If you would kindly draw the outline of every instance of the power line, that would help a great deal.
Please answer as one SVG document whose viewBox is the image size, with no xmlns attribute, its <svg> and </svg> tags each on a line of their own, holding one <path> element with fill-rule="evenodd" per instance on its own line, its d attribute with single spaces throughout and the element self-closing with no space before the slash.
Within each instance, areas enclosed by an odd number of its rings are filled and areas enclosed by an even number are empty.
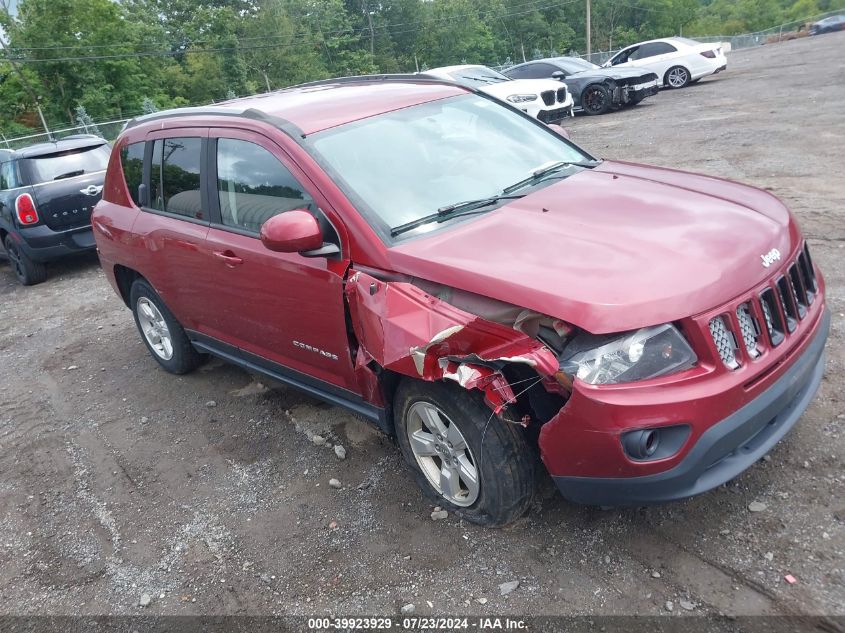
<svg viewBox="0 0 845 633">
<path fill-rule="evenodd" d="M 241 41 L 264 40 L 289 38 L 288 42 L 274 44 L 203 49 L 199 48 L 179 48 L 175 50 L 142 51 L 97 55 L 79 55 L 56 57 L 12 57 L 7 55 L 6 60 L 23 63 L 38 63 L 105 60 L 150 57 L 174 57 L 186 54 L 210 54 L 284 48 L 301 44 L 303 35 L 312 35 L 311 31 L 289 36 L 259 36 L 237 39 Z M 530 2 L 514 5 L 514 8 L 535 5 L 528 9 L 500 14 L 490 14 L 500 19 L 571 4 L 578 0 L 564 0 L 540 6 L 544 0 L 533 0 Z M 383 31 L 392 27 L 455 21 L 460 18 L 477 16 L 478 12 L 473 14 L 454 15 L 410 22 L 376 26 L 375 30 Z M 369 33 L 369 27 L 359 29 L 353 29 L 322 33 L 323 39 L 312 39 L 306 43 L 319 44 L 328 36 L 337 35 L 362 36 Z M 59 50 L 73 49 L 73 47 L 58 46 L 52 47 L 12 48 L 13 51 Z M 75 48 L 100 48 L 121 46 L 117 44 L 106 45 L 80 45 Z M 399 35 L 415 31 L 419 29 L 408 29 L 397 31 L 387 31 L 391 35 Z M 187 44 L 192 45 L 204 42 L 198 41 Z M 177 44 L 181 47 L 186 44 Z"/>
</svg>

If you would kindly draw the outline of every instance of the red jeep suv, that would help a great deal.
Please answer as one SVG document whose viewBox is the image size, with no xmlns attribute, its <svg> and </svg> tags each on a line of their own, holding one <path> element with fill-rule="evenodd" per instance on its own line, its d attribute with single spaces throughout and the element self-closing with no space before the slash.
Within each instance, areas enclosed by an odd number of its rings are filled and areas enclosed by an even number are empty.
<svg viewBox="0 0 845 633">
<path fill-rule="evenodd" d="M 821 382 L 829 323 L 822 279 L 790 211 L 772 194 L 736 183 L 674 170 L 597 159 L 567 140 L 566 134 L 472 89 L 420 76 L 381 76 L 329 80 L 210 107 L 163 111 L 131 121 L 116 142 L 93 225 L 102 264 L 111 284 L 131 309 L 144 342 L 159 365 L 178 375 L 194 369 L 208 353 L 357 412 L 394 437 L 422 489 L 445 508 L 480 524 L 501 525 L 521 515 L 530 504 L 535 484 L 536 449 L 563 495 L 577 502 L 603 505 L 660 503 L 702 493 L 735 477 L 767 453 L 799 419 Z"/>
</svg>

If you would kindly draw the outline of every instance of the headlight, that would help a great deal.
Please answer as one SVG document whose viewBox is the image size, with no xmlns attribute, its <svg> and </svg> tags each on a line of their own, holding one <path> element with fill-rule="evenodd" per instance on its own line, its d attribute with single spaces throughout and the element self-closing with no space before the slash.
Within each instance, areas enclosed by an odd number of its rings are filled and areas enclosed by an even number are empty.
<svg viewBox="0 0 845 633">
<path fill-rule="evenodd" d="M 607 384 L 628 382 L 656 377 L 692 367 L 697 361 L 696 355 L 679 331 L 672 324 L 665 324 L 619 335 L 597 336 L 582 334 L 573 339 L 563 352 L 561 368 L 564 372 L 589 384 Z"/>
<path fill-rule="evenodd" d="M 531 94 L 518 94 L 514 95 L 511 95 L 505 98 L 510 102 L 513 103 L 523 103 L 533 101 L 537 99 L 537 95 Z"/>
</svg>

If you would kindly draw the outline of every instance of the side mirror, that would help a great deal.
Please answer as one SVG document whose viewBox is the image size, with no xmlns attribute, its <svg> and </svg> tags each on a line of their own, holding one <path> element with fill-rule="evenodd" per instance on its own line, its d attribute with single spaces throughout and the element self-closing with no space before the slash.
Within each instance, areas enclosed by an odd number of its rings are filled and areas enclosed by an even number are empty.
<svg viewBox="0 0 845 633">
<path fill-rule="evenodd" d="M 563 71 L 557 70 L 559 71 L 554 71 L 551 76 L 552 79 L 560 80 L 564 79 L 566 75 Z"/>
<path fill-rule="evenodd" d="M 609 60 L 602 64 L 602 67 L 607 68 L 611 67 L 613 64 L 612 65 L 612 60 Z"/>
<path fill-rule="evenodd" d="M 568 140 L 570 140 L 570 135 L 569 131 L 565 128 L 558 124 L 546 124 L 550 129 L 559 135 Z"/>
<path fill-rule="evenodd" d="M 287 253 L 297 253 L 319 249 L 323 246 L 323 239 L 322 232 L 317 221 L 311 213 L 302 209 L 297 209 L 278 214 L 265 221 L 260 230 L 260 238 L 264 246 L 271 251 Z"/>
</svg>

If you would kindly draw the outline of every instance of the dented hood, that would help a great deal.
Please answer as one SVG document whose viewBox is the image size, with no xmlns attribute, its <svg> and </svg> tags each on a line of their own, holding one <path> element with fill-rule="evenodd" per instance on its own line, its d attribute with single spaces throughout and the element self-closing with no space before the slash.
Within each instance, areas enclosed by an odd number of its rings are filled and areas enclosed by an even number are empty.
<svg viewBox="0 0 845 633">
<path fill-rule="evenodd" d="M 389 249 L 388 254 L 394 270 L 541 312 L 596 333 L 623 331 L 673 321 L 715 308 L 766 279 L 772 271 L 763 265 L 762 256 L 776 248 L 786 258 L 797 246 L 801 238 L 788 210 L 773 196 L 760 190 L 728 181 L 671 170 L 606 161 L 595 169 L 582 171 L 491 212 Z"/>
</svg>

